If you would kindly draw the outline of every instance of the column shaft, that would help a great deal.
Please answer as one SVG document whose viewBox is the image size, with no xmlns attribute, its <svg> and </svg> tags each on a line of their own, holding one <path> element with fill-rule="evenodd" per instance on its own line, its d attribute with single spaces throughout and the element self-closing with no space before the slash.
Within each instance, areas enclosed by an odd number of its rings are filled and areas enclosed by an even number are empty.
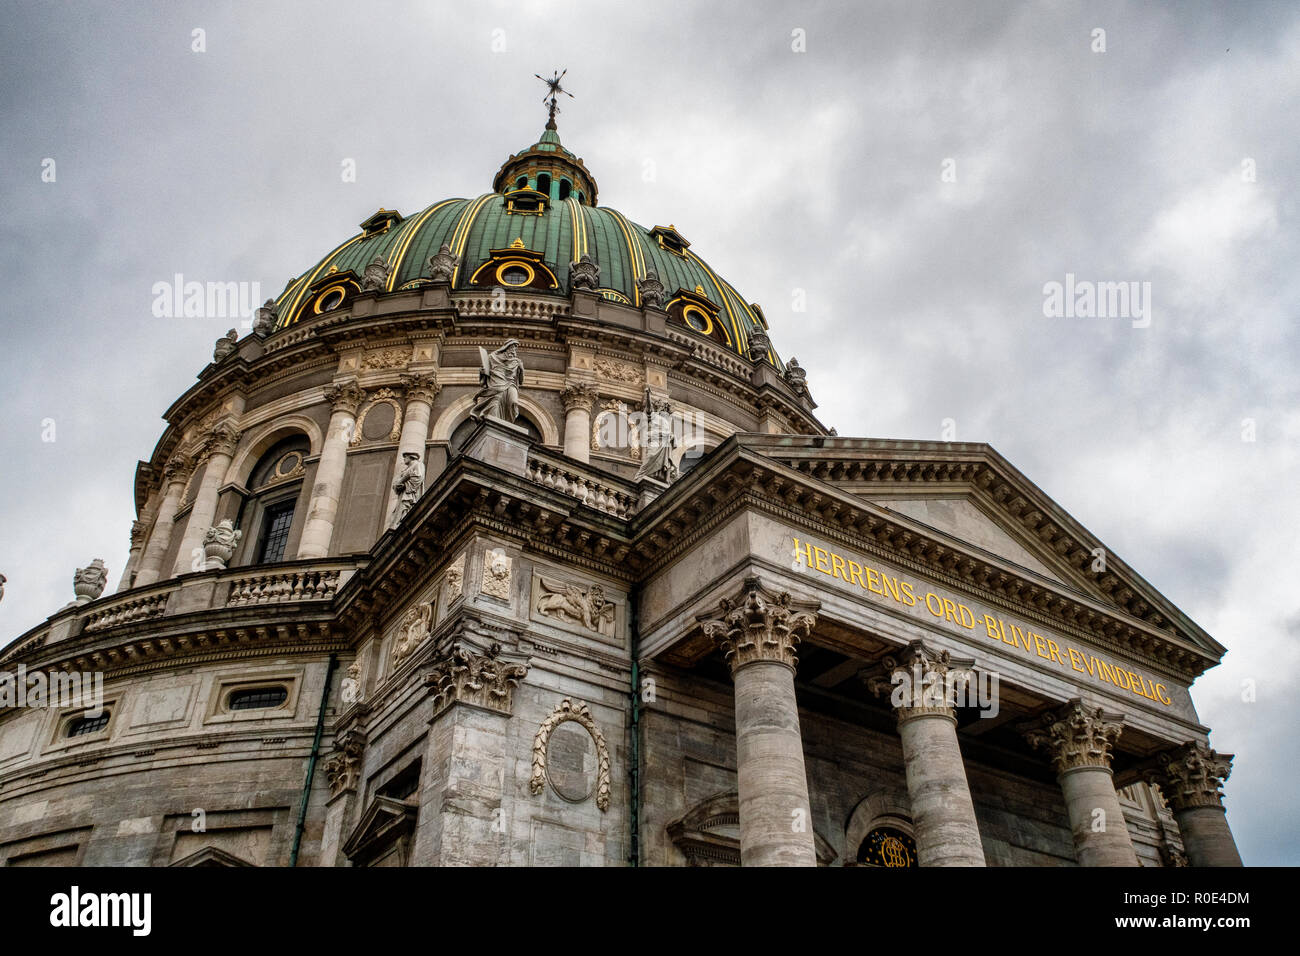
<svg viewBox="0 0 1300 956">
<path fill-rule="evenodd" d="M 175 513 L 179 507 L 184 490 L 187 476 L 184 466 L 179 463 L 171 463 L 165 478 L 167 486 L 142 557 L 135 584 L 138 587 L 156 582 L 161 576 L 163 562 L 170 545 Z"/>
<path fill-rule="evenodd" d="M 1202 806 L 1193 806 L 1173 811 L 1179 828 L 1189 865 L 1195 867 L 1241 867 L 1243 863 L 1226 819 L 1226 812 L 1222 807 Z"/>
<path fill-rule="evenodd" d="M 329 390 L 326 395 L 334 405 L 317 469 L 316 477 L 308 507 L 307 518 L 301 535 L 297 554 L 297 558 L 322 558 L 328 554 L 341 495 L 349 444 L 354 434 L 356 415 L 363 393 L 353 382 Z"/>
<path fill-rule="evenodd" d="M 215 517 L 219 491 L 232 458 L 230 454 L 222 452 L 213 452 L 208 459 L 204 474 L 194 500 L 177 554 L 172 576 L 204 570 L 203 545 L 204 536 L 212 526 Z"/>
<path fill-rule="evenodd" d="M 898 729 L 902 744 L 919 866 L 985 866 L 985 859 L 956 732 L 956 718 L 945 714 L 924 713 L 913 716 L 900 716 Z"/>
<path fill-rule="evenodd" d="M 1064 796 L 1079 864 L 1083 866 L 1139 866 L 1109 767 L 1085 765 L 1065 771 L 1058 779 Z"/>
<path fill-rule="evenodd" d="M 816 866 L 816 856 L 802 743 L 794 685 L 794 671 L 784 663 L 760 660 L 740 667 L 734 672 L 738 788 L 742 866 Z"/>
<path fill-rule="evenodd" d="M 588 384 L 579 382 L 570 385 L 562 391 L 561 397 L 565 410 L 564 449 L 565 455 L 586 464 L 590 461 L 591 425 L 591 414 L 593 405 L 598 396 L 596 389 Z"/>
</svg>

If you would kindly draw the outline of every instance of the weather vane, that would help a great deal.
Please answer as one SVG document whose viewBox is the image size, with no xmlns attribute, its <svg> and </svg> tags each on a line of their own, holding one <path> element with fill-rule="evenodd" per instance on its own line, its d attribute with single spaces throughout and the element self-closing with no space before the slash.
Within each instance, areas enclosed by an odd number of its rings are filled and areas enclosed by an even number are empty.
<svg viewBox="0 0 1300 956">
<path fill-rule="evenodd" d="M 547 128 L 555 130 L 555 115 L 560 111 L 557 102 L 557 94 L 563 94 L 573 99 L 573 95 L 561 86 L 561 81 L 567 72 L 567 70 L 560 72 L 555 72 L 552 78 L 546 78 L 535 73 L 536 78 L 543 81 L 548 86 L 548 94 L 543 98 L 543 102 L 548 106 L 548 119 Z"/>
</svg>

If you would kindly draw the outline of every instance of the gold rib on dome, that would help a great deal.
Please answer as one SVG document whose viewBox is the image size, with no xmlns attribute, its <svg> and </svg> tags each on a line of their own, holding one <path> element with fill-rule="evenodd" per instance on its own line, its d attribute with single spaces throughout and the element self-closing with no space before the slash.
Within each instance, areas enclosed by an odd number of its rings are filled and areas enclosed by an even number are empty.
<svg viewBox="0 0 1300 956">
<path fill-rule="evenodd" d="M 392 291 L 399 272 L 399 268 L 425 221 L 434 213 L 457 200 L 450 199 L 432 205 L 419 215 L 408 220 L 402 225 L 411 224 L 409 230 L 399 238 L 397 246 L 391 257 L 389 273 L 386 285 L 386 291 Z"/>
<path fill-rule="evenodd" d="M 634 231 L 631 225 L 621 213 L 609 207 L 600 207 L 605 211 L 611 214 L 620 227 L 628 247 L 629 255 L 629 260 L 632 266 L 632 276 L 631 287 L 633 295 L 633 304 L 639 307 L 642 303 L 639 289 L 637 284 L 638 280 L 646 277 L 647 273 L 644 256 L 640 246 L 633 237 Z"/>
<path fill-rule="evenodd" d="M 570 213 L 573 237 L 572 250 L 572 261 L 579 261 L 582 255 L 589 252 L 587 225 L 581 204 L 573 198 L 565 200 Z"/>
<path fill-rule="evenodd" d="M 464 257 L 463 255 L 473 223 L 478 214 L 490 199 L 499 198 L 498 193 L 487 193 L 468 204 L 461 214 L 454 228 L 450 245 L 452 254 L 458 257 L 462 260 L 456 267 L 452 276 L 452 282 L 453 288 L 457 280 Z"/>
<path fill-rule="evenodd" d="M 688 249 L 684 249 L 683 251 L 688 260 L 693 262 L 703 270 L 713 284 L 718 293 L 720 301 L 726 310 L 735 336 L 736 350 L 744 355 L 743 346 L 747 341 L 747 336 L 742 338 L 735 314 L 728 297 L 722 287 L 721 281 L 705 263 Z"/>
<path fill-rule="evenodd" d="M 294 321 L 303 294 L 321 273 L 325 269 L 330 265 L 336 256 L 349 246 L 363 238 L 364 233 L 359 233 L 338 246 L 328 254 L 302 284 L 285 316 L 284 325 L 289 325 Z"/>
</svg>

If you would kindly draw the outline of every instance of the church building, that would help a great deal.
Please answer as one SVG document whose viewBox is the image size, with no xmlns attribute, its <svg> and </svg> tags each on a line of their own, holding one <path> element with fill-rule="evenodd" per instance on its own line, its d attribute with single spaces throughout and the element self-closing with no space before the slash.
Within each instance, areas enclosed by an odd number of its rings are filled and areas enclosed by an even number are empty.
<svg viewBox="0 0 1300 956">
<path fill-rule="evenodd" d="M 0 651 L 0 862 L 9 865 L 394 866 L 413 865 L 1240 866 L 1222 800 L 1233 757 L 1212 750 L 1189 688 L 1226 650 L 988 444 L 841 437 L 818 421 L 810 379 L 756 305 L 708 264 L 670 217 L 645 226 L 598 202 L 596 176 L 559 138 L 554 96 L 541 139 L 505 159 L 486 192 L 405 212 L 381 207 L 258 310 L 251 331 L 219 339 L 211 361 L 165 412 L 166 430 L 136 471 L 129 555 L 114 591 L 100 559 L 76 572 L 73 601 Z M 81 696 L 44 707 L 22 706 L 17 685 L 67 686 L 75 677 Z"/>
</svg>

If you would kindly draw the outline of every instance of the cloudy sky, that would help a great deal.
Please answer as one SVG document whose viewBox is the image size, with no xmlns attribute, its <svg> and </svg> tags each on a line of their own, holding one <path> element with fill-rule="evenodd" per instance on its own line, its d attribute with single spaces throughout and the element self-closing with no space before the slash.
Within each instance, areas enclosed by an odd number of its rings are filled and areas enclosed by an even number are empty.
<svg viewBox="0 0 1300 956">
<path fill-rule="evenodd" d="M 644 225 L 673 222 L 705 260 L 766 311 L 778 351 L 803 363 L 823 420 L 844 435 L 989 442 L 1230 650 L 1192 691 L 1215 748 L 1238 755 L 1226 792 L 1231 821 L 1247 864 L 1300 863 L 1300 700 L 1289 685 L 1299 663 L 1300 363 L 1297 185 L 1300 178 L 1300 8 L 1294 4 L 948 3 L 703 4 L 491 3 L 7 3 L 0 52 L 3 346 L 0 464 L 0 645 L 69 601 L 73 569 L 104 557 L 115 587 L 127 554 L 134 468 L 162 434 L 162 411 L 193 382 L 228 320 L 154 318 L 151 287 L 177 273 L 201 281 L 255 282 L 273 296 L 381 206 L 412 212 L 440 198 L 482 194 L 505 156 L 537 139 L 545 119 L 537 73 L 569 69 L 559 133 L 597 176 L 601 199 Z M 1045 285 L 1074 281 L 1138 283 L 1144 313 L 1124 316 L 1045 316 Z"/>
</svg>

